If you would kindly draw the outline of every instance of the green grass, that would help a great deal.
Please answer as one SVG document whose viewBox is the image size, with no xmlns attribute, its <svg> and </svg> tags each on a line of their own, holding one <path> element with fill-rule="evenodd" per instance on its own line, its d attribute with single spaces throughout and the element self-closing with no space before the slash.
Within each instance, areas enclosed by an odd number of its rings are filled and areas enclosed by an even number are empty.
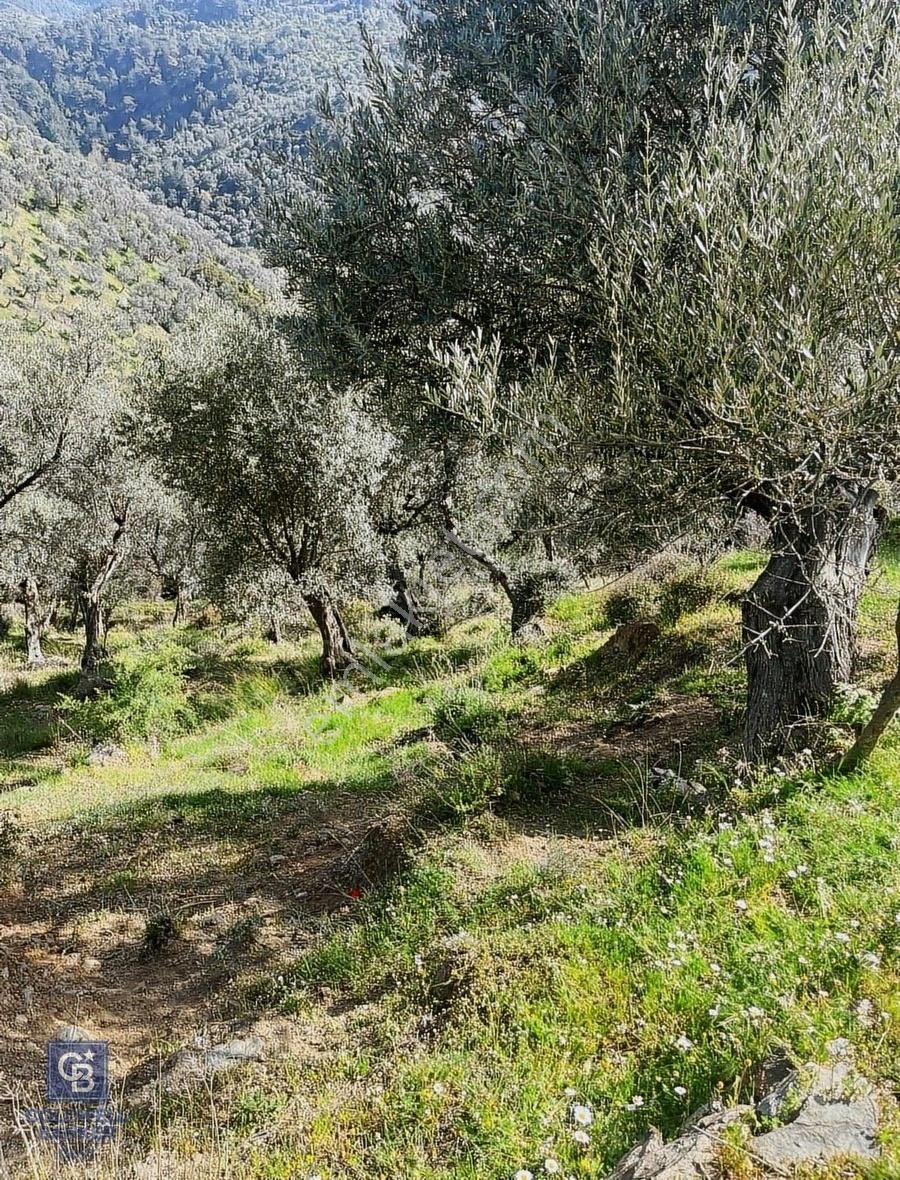
<svg viewBox="0 0 900 1180">
<path fill-rule="evenodd" d="M 116 638 L 116 661 L 134 674 L 97 725 L 123 726 L 129 761 L 99 768 L 83 765 L 84 737 L 39 750 L 20 738 L 56 690 L 50 677 L 11 684 L 5 698 L 20 720 L 0 732 L 7 800 L 38 844 L 62 831 L 85 862 L 103 853 L 77 890 L 69 880 L 60 903 L 88 928 L 98 914 L 175 914 L 189 933 L 192 899 L 270 889 L 269 857 L 276 848 L 282 892 L 272 895 L 284 936 L 273 959 L 258 943 L 258 918 L 233 912 L 209 962 L 235 962 L 210 978 L 220 1017 L 290 1021 L 304 1046 L 165 1107 L 158 1136 L 175 1154 L 212 1151 L 235 1180 L 278 1180 L 315 1174 L 325 1180 L 508 1180 L 521 1168 L 545 1175 L 545 1159 L 559 1161 L 561 1176 L 601 1177 L 653 1126 L 672 1136 L 689 1113 L 710 1100 L 753 1101 L 758 1064 L 781 1049 L 800 1062 L 825 1058 L 830 1039 L 849 1037 L 863 1070 L 890 1090 L 900 1086 L 900 738 L 897 728 L 864 772 L 837 778 L 807 760 L 749 779 L 737 763 L 743 677 L 735 602 L 704 592 L 663 619 L 664 640 L 640 662 L 616 662 L 600 650 L 609 633 L 604 594 L 568 595 L 551 609 L 549 637 L 528 647 L 509 644 L 491 620 L 465 624 L 444 643 L 424 639 L 384 655 L 388 668 L 335 693 L 312 680 L 310 640 L 288 648 L 169 629 L 148 609 L 128 614 Z M 306 911 L 307 875 L 334 823 L 399 811 L 417 832 L 400 869 L 320 910 Z M 874 689 L 889 665 L 900 558 L 889 540 L 862 609 L 866 684 Z M 900 1141 L 887 1111 L 882 1163 L 844 1175 L 880 1180 L 900 1174 Z M 719 563 L 720 585 L 742 590 L 760 569 L 759 554 L 735 554 Z M 657 760 L 701 781 L 705 792 L 686 799 L 648 773 Z M 573 1139 L 575 1102 L 593 1112 L 588 1147 Z M 39 864 L 28 861 L 31 887 L 57 888 Z M 155 724 L 166 731 L 155 754 L 145 743 Z M 188 714 L 170 726 L 173 700 Z M 728 1146 L 735 1176 L 741 1151 Z"/>
</svg>

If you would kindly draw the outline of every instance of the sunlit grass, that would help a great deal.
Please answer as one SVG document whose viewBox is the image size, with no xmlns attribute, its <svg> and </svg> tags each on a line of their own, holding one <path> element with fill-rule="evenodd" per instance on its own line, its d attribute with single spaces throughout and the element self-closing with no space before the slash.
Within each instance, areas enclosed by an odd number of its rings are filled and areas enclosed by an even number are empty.
<svg viewBox="0 0 900 1180">
<path fill-rule="evenodd" d="M 843 779 L 803 763 L 751 781 L 737 773 L 737 738 L 744 687 L 737 600 L 722 594 L 664 624 L 661 642 L 639 663 L 610 661 L 601 650 L 610 632 L 602 593 L 561 598 L 544 639 L 524 646 L 508 642 L 495 620 L 472 620 L 443 641 L 423 640 L 384 654 L 385 667 L 334 689 L 315 682 L 312 638 L 277 647 L 230 634 L 169 630 L 165 614 L 136 604 L 114 636 L 117 655 L 151 649 L 161 631 L 182 648 L 189 678 L 176 691 L 221 704 L 159 742 L 125 737 L 127 761 L 86 766 L 87 744 L 76 736 L 42 751 L 6 750 L 4 799 L 28 826 L 102 839 L 103 861 L 94 881 L 67 883 L 72 899 L 88 888 L 83 924 L 108 905 L 133 917 L 139 904 L 202 895 L 216 876 L 237 881 L 268 854 L 308 804 L 328 829 L 330 799 L 406 812 L 417 833 L 402 871 L 379 888 L 364 883 L 327 917 L 304 915 L 302 895 L 279 900 L 292 941 L 275 963 L 224 985 L 217 999 L 229 1015 L 289 1019 L 301 1031 L 304 1049 L 168 1105 L 159 1128 L 131 1127 L 127 1141 L 139 1152 L 157 1142 L 184 1158 L 207 1153 L 232 1180 L 395 1180 L 509 1180 L 520 1169 L 546 1175 L 545 1160 L 559 1162 L 561 1176 L 601 1177 L 653 1126 L 673 1135 L 689 1113 L 707 1102 L 752 1100 L 756 1066 L 779 1048 L 801 1061 L 824 1057 L 834 1036 L 852 1040 L 862 1069 L 890 1088 L 900 1074 L 900 735 L 895 728 L 865 771 Z M 677 720 L 702 704 L 714 718 L 696 739 L 705 796 L 687 801 L 650 777 L 646 759 L 615 757 L 615 726 L 669 708 Z M 889 545 L 863 604 L 863 633 L 874 654 L 865 674 L 873 684 L 890 657 L 900 561 Z M 54 694 L 50 672 L 7 687 L 15 724 L 38 737 L 26 710 Z M 761 555 L 746 552 L 722 560 L 727 588 L 745 590 L 761 567 Z M 885 1159 L 863 1175 L 878 1180 L 900 1174 L 900 1146 L 886 1115 Z M 598 748 L 541 743 L 569 725 L 596 732 Z M 574 1104 L 590 1109 L 589 1145 L 575 1141 Z M 272 689 L 258 700 L 255 677 Z"/>
</svg>

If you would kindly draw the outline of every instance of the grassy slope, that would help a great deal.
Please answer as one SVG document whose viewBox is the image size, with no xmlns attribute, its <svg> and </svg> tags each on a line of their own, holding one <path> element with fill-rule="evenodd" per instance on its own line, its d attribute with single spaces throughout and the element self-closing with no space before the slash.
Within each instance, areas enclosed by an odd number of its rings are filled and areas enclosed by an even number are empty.
<svg viewBox="0 0 900 1180">
<path fill-rule="evenodd" d="M 606 633 L 602 598 L 581 595 L 556 605 L 553 637 L 538 647 L 512 650 L 488 620 L 463 626 L 445 645 L 422 641 L 388 657 L 391 668 L 338 707 L 304 678 L 310 650 L 221 643 L 183 631 L 197 700 L 219 700 L 221 717 L 167 743 L 157 758 L 136 747 L 127 766 L 85 767 L 77 743 L 22 754 L 29 731 L 49 740 L 40 704 L 54 686 L 19 688 L 6 697 L 4 777 L 28 835 L 25 876 L 34 895 L 60 893 L 86 947 L 94 923 L 177 910 L 199 894 L 202 908 L 187 911 L 178 946 L 192 949 L 206 918 L 228 902 L 233 923 L 222 943 L 244 940 L 224 974 L 206 971 L 202 1004 L 173 1010 L 162 1048 L 181 1041 L 193 1020 L 286 1018 L 288 1054 L 218 1084 L 214 1094 L 169 1102 L 163 1130 L 135 1127 L 127 1151 L 163 1145 L 192 1160 L 192 1175 L 268 1178 L 416 1177 L 500 1180 L 557 1159 L 564 1175 L 599 1176 L 651 1125 L 672 1134 L 688 1112 L 714 1097 L 729 1101 L 752 1094 L 758 1062 L 780 1045 L 800 1059 L 822 1058 L 830 1038 L 849 1036 L 866 1071 L 895 1089 L 900 1081 L 900 742 L 896 733 L 865 773 L 839 780 L 799 765 L 750 783 L 734 763 L 740 683 L 735 608 L 722 602 L 680 619 L 642 664 L 622 667 L 595 654 Z M 400 810 L 424 837 L 399 877 L 318 902 L 312 850 L 332 826 Z M 900 564 L 889 551 L 864 605 L 865 675 L 876 683 L 885 667 Z M 647 762 L 692 769 L 707 791 L 688 802 L 650 779 Z M 875 1179 L 900 1173 L 900 1139 L 887 1116 L 884 1160 L 866 1173 Z M 574 1142 L 570 1108 L 576 1100 L 594 1111 L 589 1148 Z M 130 932 L 111 961 L 121 973 L 139 958 L 140 933 Z M 736 1137 L 722 1148 L 729 1175 L 752 1175 Z M 48 841 L 65 833 L 72 865 L 46 869 Z M 726 564 L 735 587 L 750 579 L 757 559 L 740 554 Z M 179 948 L 163 951 L 156 966 L 171 984 L 185 963 Z M 127 1061 L 146 1053 L 150 1042 L 120 1049 Z M 27 906 L 14 887 L 8 919 Z M 141 640 L 121 634 L 123 654 Z"/>
</svg>

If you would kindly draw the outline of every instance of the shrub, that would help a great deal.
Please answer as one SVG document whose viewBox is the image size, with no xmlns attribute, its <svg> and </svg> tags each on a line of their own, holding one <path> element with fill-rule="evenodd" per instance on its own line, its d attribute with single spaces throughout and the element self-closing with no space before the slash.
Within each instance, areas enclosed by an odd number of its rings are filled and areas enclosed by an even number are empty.
<svg viewBox="0 0 900 1180">
<path fill-rule="evenodd" d="M 492 803 L 505 793 L 508 780 L 507 754 L 495 745 L 471 751 L 465 758 L 447 762 L 433 769 L 429 786 L 420 808 L 428 819 L 444 822 L 460 822 L 479 816 L 489 809 Z"/>
<path fill-rule="evenodd" d="M 96 740 L 159 737 L 171 737 L 190 728 L 197 718 L 188 694 L 185 666 L 188 652 L 172 643 L 165 643 L 154 648 L 142 645 L 124 650 L 110 664 L 108 670 L 109 689 L 98 697 L 84 701 L 62 697 L 62 710 L 72 728 L 83 736 Z"/>
<path fill-rule="evenodd" d="M 659 612 L 661 588 L 657 582 L 649 578 L 636 576 L 622 582 L 607 594 L 605 602 L 605 612 L 608 623 L 615 626 L 654 618 Z"/>
<path fill-rule="evenodd" d="M 488 694 L 481 690 L 469 687 L 456 687 L 441 690 L 433 699 L 430 705 L 433 729 L 436 736 L 450 745 L 476 745 L 499 735 L 504 729 L 504 716 L 492 702 Z"/>
<path fill-rule="evenodd" d="M 877 704 L 877 696 L 865 687 L 852 684 L 842 684 L 837 687 L 831 715 L 831 719 L 836 723 L 854 728 L 862 728 L 869 720 Z"/>
<path fill-rule="evenodd" d="M 523 749 L 506 744 L 488 744 L 467 753 L 464 757 L 447 761 L 432 770 L 422 809 L 428 817 L 442 821 L 465 821 L 473 818 L 504 802 L 512 804 L 535 804 L 558 798 L 572 789 L 579 772 L 578 764 L 549 752 Z"/>
<path fill-rule="evenodd" d="M 686 567 L 669 577 L 661 587 L 659 605 L 661 621 L 670 625 L 675 623 L 685 615 L 702 609 L 720 599 L 728 591 L 724 574 L 716 568 L 699 566 Z"/>
</svg>

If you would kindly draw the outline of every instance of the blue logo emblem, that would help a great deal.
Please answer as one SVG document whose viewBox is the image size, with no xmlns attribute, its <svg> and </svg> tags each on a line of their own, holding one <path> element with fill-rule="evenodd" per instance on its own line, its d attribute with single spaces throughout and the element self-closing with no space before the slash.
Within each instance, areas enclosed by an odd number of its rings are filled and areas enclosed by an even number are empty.
<svg viewBox="0 0 900 1180">
<path fill-rule="evenodd" d="M 47 1096 L 50 1101 L 85 1102 L 106 1102 L 109 1089 L 108 1060 L 108 1044 L 104 1042 L 67 1042 L 55 1041 L 48 1044 L 47 1079 Z"/>
</svg>

